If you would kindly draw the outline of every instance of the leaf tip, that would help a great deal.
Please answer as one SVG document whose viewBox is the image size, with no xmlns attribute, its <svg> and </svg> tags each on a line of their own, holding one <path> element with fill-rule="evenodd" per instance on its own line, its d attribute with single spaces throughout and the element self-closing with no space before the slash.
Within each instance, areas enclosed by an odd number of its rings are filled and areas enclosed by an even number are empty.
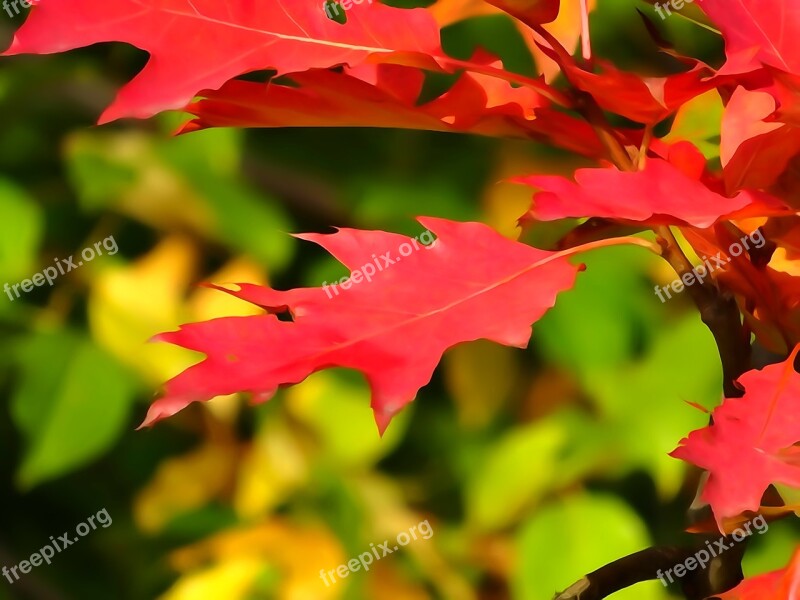
<svg viewBox="0 0 800 600">
<path fill-rule="evenodd" d="M 383 437 L 395 413 L 392 411 L 388 411 L 376 409 L 374 411 L 374 415 L 380 436 Z"/>
<path fill-rule="evenodd" d="M 711 411 L 707 409 L 707 408 L 696 402 L 688 400 L 684 400 L 685 403 L 693 407 L 706 414 L 711 414 Z"/>
</svg>

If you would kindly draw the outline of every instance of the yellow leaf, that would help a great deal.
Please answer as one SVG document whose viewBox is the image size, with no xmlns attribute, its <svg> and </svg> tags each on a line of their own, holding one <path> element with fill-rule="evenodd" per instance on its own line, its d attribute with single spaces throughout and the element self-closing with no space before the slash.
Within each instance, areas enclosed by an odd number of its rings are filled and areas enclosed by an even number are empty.
<svg viewBox="0 0 800 600">
<path fill-rule="evenodd" d="M 541 146 L 531 146 L 529 142 L 505 141 L 501 147 L 495 167 L 483 195 L 484 222 L 493 227 L 503 235 L 511 239 L 518 239 L 520 231 L 516 224 L 518 219 L 530 209 L 534 190 L 529 186 L 512 183 L 506 180 L 520 175 L 543 174 L 558 174 L 571 175 L 576 168 L 590 164 L 582 158 L 568 158 L 562 155 L 555 155 L 549 150 Z"/>
<path fill-rule="evenodd" d="M 272 419 L 265 421 L 241 461 L 233 502 L 237 514 L 245 520 L 266 515 L 300 485 L 307 481 L 309 468 L 308 461 L 296 437 L 292 435 L 282 420 Z"/>
<path fill-rule="evenodd" d="M 265 312 L 260 307 L 215 289 L 204 287 L 199 287 L 194 290 L 187 304 L 187 309 L 193 320 L 208 320 L 225 316 L 247 316 L 261 314 Z M 207 277 L 207 281 L 225 287 L 229 284 L 245 282 L 263 286 L 267 283 L 263 269 L 251 260 L 240 257 L 226 263 L 220 270 Z"/>
<path fill-rule="evenodd" d="M 204 573 L 231 563 L 249 565 L 251 561 L 257 561 L 265 569 L 272 567 L 279 572 L 278 594 L 275 600 L 325 600 L 339 597 L 344 591 L 344 584 L 325 585 L 319 572 L 334 569 L 345 562 L 346 556 L 338 541 L 328 530 L 320 526 L 308 525 L 297 525 L 277 518 L 251 527 L 225 532 L 173 553 L 171 563 L 179 572 L 191 572 L 190 577 L 197 577 L 196 570 L 211 563 Z M 221 597 L 227 600 L 246 600 L 248 596 L 241 592 L 241 587 L 220 595 L 212 595 L 202 589 L 192 600 L 216 600 Z M 184 600 L 181 596 L 169 596 L 181 587 L 183 578 L 160 600 Z M 252 575 L 252 571 L 242 568 L 239 574 L 245 577 Z"/>
<path fill-rule="evenodd" d="M 785 248 L 777 248 L 771 258 L 769 265 L 774 270 L 783 272 L 796 277 L 800 276 L 800 260 L 795 260 L 789 259 Z"/>
<path fill-rule="evenodd" d="M 175 329 L 181 323 L 183 295 L 192 277 L 197 258 L 195 249 L 188 239 L 173 235 L 159 244 L 154 250 L 132 265 L 112 267 L 99 272 L 92 282 L 88 302 L 89 323 L 94 339 L 121 360 L 141 373 L 151 385 L 157 385 L 197 361 L 197 354 L 169 344 L 145 344 L 151 337 L 159 332 Z"/>
<path fill-rule="evenodd" d="M 547 31 L 556 38 L 565 49 L 571 54 L 576 47 L 580 39 L 581 25 L 580 0 L 561 0 L 559 14 L 555 21 L 544 26 Z M 554 80 L 561 72 L 557 64 L 545 55 L 541 49 L 533 42 L 533 34 L 524 25 L 520 24 L 519 28 L 533 55 L 539 71 L 548 83 Z M 589 12 L 593 11 L 596 5 L 596 0 L 588 0 L 588 8 Z"/>
<path fill-rule="evenodd" d="M 215 599 L 235 600 L 239 598 L 245 599 L 255 580 L 263 569 L 262 561 L 252 558 L 236 558 L 196 573 L 189 574 L 185 576 L 165 594 L 161 596 L 159 600 L 192 600 Z"/>
<path fill-rule="evenodd" d="M 147 533 L 159 532 L 169 521 L 185 512 L 202 507 L 214 498 L 219 496 L 229 488 L 233 478 L 238 458 L 238 448 L 231 442 L 223 441 L 215 443 L 208 442 L 199 448 L 181 456 L 169 459 L 161 463 L 154 477 L 135 497 L 133 510 L 134 518 L 138 526 Z"/>
</svg>

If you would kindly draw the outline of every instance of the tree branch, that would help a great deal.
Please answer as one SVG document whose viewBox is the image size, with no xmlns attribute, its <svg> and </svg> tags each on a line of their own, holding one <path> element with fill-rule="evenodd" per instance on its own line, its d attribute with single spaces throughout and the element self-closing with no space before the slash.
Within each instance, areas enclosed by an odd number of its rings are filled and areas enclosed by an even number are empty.
<svg viewBox="0 0 800 600">
<path fill-rule="evenodd" d="M 695 285 L 685 286 L 698 309 L 702 320 L 714 337 L 718 348 L 723 370 L 723 389 L 725 396 L 730 398 L 741 397 L 743 393 L 735 382 L 745 372 L 749 369 L 750 359 L 750 346 L 735 299 L 729 294 L 721 291 L 711 283 L 698 281 Z M 662 248 L 662 256 L 672 265 L 679 277 L 693 271 L 694 267 L 684 254 L 669 227 L 664 226 L 657 229 L 658 240 Z"/>
<path fill-rule="evenodd" d="M 706 542 L 709 538 L 705 537 L 693 545 L 684 547 L 680 546 L 662 546 L 645 549 L 610 563 L 587 575 L 556 596 L 553 600 L 600 600 L 622 589 L 643 581 L 657 579 L 665 573 L 707 547 Z M 688 570 L 684 578 L 679 578 L 682 590 L 688 600 L 700 600 L 729 589 L 737 584 L 743 577 L 740 565 L 746 542 L 735 542 L 729 537 L 724 537 L 728 550 L 716 557 L 703 569 Z M 722 567 L 724 562 L 738 565 L 738 572 Z M 731 557 L 725 560 L 726 555 Z"/>
</svg>

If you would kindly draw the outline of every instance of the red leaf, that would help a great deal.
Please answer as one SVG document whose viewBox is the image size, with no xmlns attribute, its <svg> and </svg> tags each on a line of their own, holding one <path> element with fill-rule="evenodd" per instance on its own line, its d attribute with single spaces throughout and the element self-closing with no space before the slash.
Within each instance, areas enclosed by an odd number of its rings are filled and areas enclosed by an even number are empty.
<svg viewBox="0 0 800 600">
<path fill-rule="evenodd" d="M 162 110 L 182 108 L 202 89 L 215 89 L 233 77 L 253 70 L 274 69 L 280 74 L 345 64 L 355 65 L 376 54 L 385 55 L 394 51 L 430 53 L 439 48 L 438 28 L 432 16 L 423 9 L 404 10 L 373 3 L 355 6 L 346 13 L 347 23 L 342 25 L 327 18 L 320 0 L 115 0 L 56 0 L 34 6 L 28 19 L 16 34 L 7 54 L 59 52 L 100 42 L 123 41 L 149 52 L 152 56 L 144 69 L 127 85 L 100 118 L 101 123 L 127 116 L 146 118 Z"/>
<path fill-rule="evenodd" d="M 540 45 L 544 53 L 558 64 L 571 84 L 592 96 L 603 109 L 642 123 L 654 124 L 670 115 L 687 101 L 715 87 L 716 83 L 712 77 L 713 73 L 710 68 L 696 61 L 686 61 L 692 63 L 692 68 L 682 73 L 661 77 L 643 77 L 636 74 L 622 71 L 608 61 L 594 60 L 602 72 L 596 73 L 584 70 L 556 40 L 549 39 L 550 47 Z"/>
<path fill-rule="evenodd" d="M 239 290 L 226 292 L 268 309 L 271 313 L 289 311 L 294 322 L 280 321 L 275 314 L 217 319 L 183 326 L 179 331 L 158 335 L 158 339 L 205 353 L 208 357 L 166 383 L 166 395 L 152 405 L 143 425 L 150 425 L 179 411 L 192 402 L 241 391 L 251 392 L 258 401 L 269 399 L 280 385 L 298 383 L 315 371 L 336 366 L 357 369 L 365 375 L 372 390 L 372 406 L 380 431 L 385 429 L 393 415 L 414 398 L 420 388 L 428 383 L 444 351 L 455 344 L 485 338 L 508 346 L 526 347 L 533 323 L 554 305 L 557 293 L 572 287 L 580 267 L 570 264 L 564 254 L 540 250 L 506 239 L 485 225 L 426 217 L 418 220 L 439 236 L 432 247 L 410 251 L 411 239 L 387 232 L 343 229 L 332 235 L 307 234 L 298 237 L 320 244 L 350 269 L 352 286 L 337 288 L 306 288 L 283 291 L 242 283 Z"/>
<path fill-rule="evenodd" d="M 704 0 L 698 4 L 721 31 L 726 43 L 726 51 L 729 60 L 721 71 L 727 73 L 744 72 L 757 69 L 761 65 L 768 65 L 790 73 L 800 74 L 800 46 L 797 42 L 800 37 L 800 4 L 795 0 Z"/>
<path fill-rule="evenodd" d="M 754 333 L 761 346 L 776 354 L 786 354 L 800 339 L 800 278 L 779 269 L 781 261 L 775 252 L 776 247 L 786 251 L 786 258 L 794 260 L 794 249 L 800 242 L 799 218 L 795 217 L 783 217 L 779 219 L 770 219 L 760 227 L 761 233 L 757 235 L 754 222 L 748 227 L 743 223 L 738 223 L 743 229 L 731 227 L 730 223 L 719 223 L 713 229 L 703 230 L 684 228 L 682 231 L 698 256 L 705 260 L 716 255 L 722 259 L 722 266 L 713 258 L 706 262 L 712 267 L 711 277 L 722 292 L 732 294 L 736 297 L 747 327 Z M 751 238 L 747 251 L 736 256 L 732 251 L 734 245 L 742 246 L 741 233 L 747 233 Z"/>
<path fill-rule="evenodd" d="M 730 199 L 711 190 L 699 180 L 691 178 L 667 161 L 657 158 L 648 158 L 642 171 L 624 172 L 614 168 L 589 168 L 576 170 L 573 182 L 561 176 L 536 176 L 517 178 L 517 182 L 541 189 L 534 196 L 532 208 L 526 217 L 546 221 L 570 217 L 601 217 L 653 224 L 691 225 L 702 228 L 708 227 L 721 218 L 731 218 L 743 210 L 764 214 L 781 214 L 789 210 L 766 194 L 744 191 Z"/>
<path fill-rule="evenodd" d="M 746 394 L 740 398 L 728 398 L 713 412 L 713 424 L 690 433 L 670 455 L 689 462 L 709 471 L 709 477 L 702 493 L 702 499 L 711 505 L 715 517 L 721 528 L 724 519 L 746 511 L 757 511 L 764 492 L 771 483 L 782 483 L 796 487 L 800 486 L 800 452 L 795 444 L 800 442 L 800 375 L 794 371 L 793 364 L 800 348 L 799 344 L 788 359 L 781 363 L 770 365 L 760 370 L 751 370 L 738 379 Z"/>
<path fill-rule="evenodd" d="M 436 99 L 423 104 L 418 103 L 424 76 L 421 70 L 397 65 L 364 65 L 346 73 L 317 70 L 287 76 L 294 85 L 262 84 L 235 80 L 227 83 L 219 90 L 205 92 L 205 98 L 186 109 L 198 117 L 185 126 L 182 132 L 218 126 L 263 127 L 368 127 L 406 128 L 470 133 L 493 136 L 545 139 L 560 147 L 592 157 L 603 156 L 605 149 L 590 126 L 566 114 L 550 109 L 550 103 L 535 91 L 524 87 L 513 87 L 506 81 L 479 74 L 464 73 L 452 88 Z"/>
<path fill-rule="evenodd" d="M 786 169 L 791 159 L 800 152 L 800 128 L 769 120 L 777 108 L 775 98 L 765 91 L 749 91 L 739 86 L 732 95 L 723 114 L 721 130 L 720 156 L 727 190 L 731 192 L 746 187 L 757 189 L 768 189 Z"/>
<path fill-rule="evenodd" d="M 800 127 L 800 76 L 788 75 L 774 70 L 769 73 L 773 77 L 772 85 L 768 90 L 775 98 L 779 106 L 775 116 L 777 120 L 789 124 Z"/>
</svg>

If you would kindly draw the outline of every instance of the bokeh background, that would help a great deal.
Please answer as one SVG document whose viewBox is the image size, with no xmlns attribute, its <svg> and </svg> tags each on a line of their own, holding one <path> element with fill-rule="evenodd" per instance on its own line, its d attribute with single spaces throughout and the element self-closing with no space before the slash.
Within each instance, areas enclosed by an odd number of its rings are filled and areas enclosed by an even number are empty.
<svg viewBox="0 0 800 600">
<path fill-rule="evenodd" d="M 713 342 L 684 294 L 662 305 L 652 290 L 675 276 L 640 248 L 610 248 L 585 255 L 587 270 L 536 328 L 525 352 L 478 341 L 449 350 L 430 384 L 379 438 L 369 407 L 369 393 L 361 375 L 343 370 L 324 371 L 255 408 L 236 395 L 192 407 L 149 430 L 135 430 L 162 382 L 199 359 L 198 355 L 147 339 L 186 322 L 253 313 L 253 307 L 197 283 L 250 281 L 278 287 L 318 286 L 347 272 L 321 249 L 291 237 L 289 232 L 330 231 L 333 225 L 421 233 L 416 214 L 483 221 L 516 238 L 515 220 L 528 208 L 531 190 L 502 181 L 526 173 L 571 173 L 583 160 L 541 145 L 423 132 L 371 130 L 214 130 L 172 138 L 183 114 L 93 126 L 101 110 L 146 61 L 146 53 L 114 43 L 47 57 L 0 58 L 0 284 L 20 282 L 53 263 L 112 235 L 119 252 L 105 254 L 14 301 L 0 294 L 0 566 L 12 566 L 105 507 L 113 519 L 13 585 L 0 578 L 0 599 L 323 600 L 546 599 L 597 567 L 654 543 L 681 542 L 685 511 L 696 485 L 683 464 L 667 456 L 684 434 L 708 421 L 688 400 L 710 408 L 719 400 L 720 367 Z M 621 0 L 600 0 L 592 25 L 594 51 L 640 73 L 656 72 L 666 64 L 656 53 L 636 10 L 657 19 L 650 6 Z M 498 15 L 455 24 L 444 29 L 444 47 L 465 59 L 478 44 L 496 53 L 514 70 L 534 75 L 538 69 L 515 27 Z M 329 570 L 426 519 L 435 533 L 328 587 L 320 580 L 319 569 Z M 745 564 L 748 574 L 784 565 L 796 533 L 779 523 L 753 542 Z M 677 17 L 657 25 L 683 50 L 716 65 L 722 46 L 714 34 Z M 719 106 L 712 98 L 683 121 L 683 131 L 713 157 Z M 533 227 L 523 239 L 547 247 L 573 223 Z M 669 598 L 657 581 L 616 594 L 619 599 Z M 0 14 L 0 47 L 5 47 L 24 18 Z M 428 93 L 440 93 L 452 80 L 432 76 Z"/>
</svg>

